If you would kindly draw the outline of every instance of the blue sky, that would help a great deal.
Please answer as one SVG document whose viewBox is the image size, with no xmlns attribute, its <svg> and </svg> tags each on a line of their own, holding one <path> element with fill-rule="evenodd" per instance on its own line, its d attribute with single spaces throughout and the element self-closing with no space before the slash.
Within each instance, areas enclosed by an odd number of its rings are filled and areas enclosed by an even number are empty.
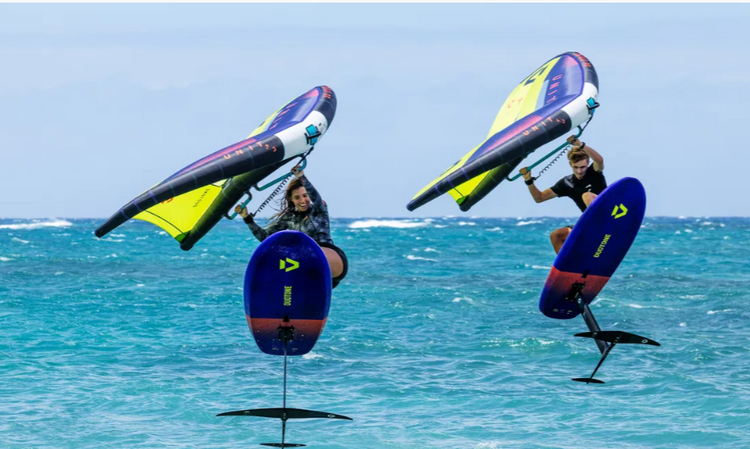
<svg viewBox="0 0 750 449">
<path fill-rule="evenodd" d="M 446 195 L 411 213 L 404 207 L 414 194 L 484 138 L 500 106 L 516 84 L 549 58 L 567 51 L 579 51 L 590 59 L 599 74 L 601 107 L 582 139 L 604 156 L 608 182 L 630 175 L 639 178 L 647 189 L 649 216 L 750 216 L 750 201 L 744 198 L 750 174 L 745 133 L 750 92 L 748 52 L 750 12 L 749 4 L 250 4 L 2 4 L 0 14 L 0 218 L 106 218 L 144 190 L 198 158 L 241 139 L 279 106 L 316 85 L 327 84 L 338 94 L 338 112 L 331 127 L 311 158 L 307 173 L 327 201 L 332 217 L 504 216 L 576 216 L 579 211 L 568 198 L 535 204 L 522 183 L 504 183 L 466 214 Z M 571 170 L 563 161 L 547 172 L 536 184 L 546 188 Z M 546 153 L 544 146 L 526 161 Z"/>
</svg>

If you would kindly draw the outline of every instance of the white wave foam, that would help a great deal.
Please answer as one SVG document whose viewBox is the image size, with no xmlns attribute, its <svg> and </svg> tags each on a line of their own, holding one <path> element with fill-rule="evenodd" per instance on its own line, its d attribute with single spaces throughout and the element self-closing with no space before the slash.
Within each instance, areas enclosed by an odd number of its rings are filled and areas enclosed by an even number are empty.
<svg viewBox="0 0 750 449">
<path fill-rule="evenodd" d="M 541 221 L 535 220 L 532 220 L 528 221 L 520 221 L 515 225 L 518 226 L 523 226 L 533 224 L 538 224 L 543 222 Z"/>
<path fill-rule="evenodd" d="M 482 442 L 478 444 L 475 448 L 478 449 L 500 449 L 504 446 L 502 446 L 502 442 L 498 441 L 490 441 L 486 442 Z"/>
<path fill-rule="evenodd" d="M 684 295 L 678 297 L 681 299 L 706 299 L 707 297 L 707 295 L 703 295 L 697 294 L 699 295 Z"/>
<path fill-rule="evenodd" d="M 438 228 L 445 228 L 448 226 L 446 225 L 436 225 L 433 227 Z"/>
<path fill-rule="evenodd" d="M 711 310 L 706 313 L 710 315 L 724 312 L 729 312 L 733 310 L 731 309 L 725 309 L 721 310 L 717 310 L 715 311 Z"/>
<path fill-rule="evenodd" d="M 54 219 L 50 221 L 41 222 L 37 221 L 30 223 L 8 224 L 4 225 L 0 225 L 0 229 L 24 230 L 28 230 L 41 228 L 46 227 L 65 227 L 72 226 L 72 223 L 65 220 L 60 220 Z"/>
<path fill-rule="evenodd" d="M 29 243 L 29 241 L 20 239 L 15 237 L 11 240 L 13 241 L 22 243 L 27 244 Z"/>
<path fill-rule="evenodd" d="M 438 249 L 428 247 L 423 251 L 428 252 L 441 252 L 437 250 Z"/>
<path fill-rule="evenodd" d="M 0 262 L 8 262 L 13 260 L 15 259 L 11 259 L 6 257 L 0 257 Z"/>
<path fill-rule="evenodd" d="M 462 221 L 458 223 L 461 226 L 466 226 L 466 225 L 470 226 L 474 226 L 477 224 L 473 222 L 466 222 Z"/>
<path fill-rule="evenodd" d="M 495 232 L 500 231 L 498 232 L 502 232 L 502 229 L 499 227 L 493 227 L 495 228 L 488 229 L 488 231 Z"/>
<path fill-rule="evenodd" d="M 544 266 L 536 265 L 532 265 L 531 268 L 534 269 L 538 269 L 549 270 L 553 267 L 549 266 Z"/>
<path fill-rule="evenodd" d="M 360 229 L 365 228 L 378 227 L 401 228 L 414 228 L 426 226 L 428 222 L 419 222 L 396 220 L 361 220 L 353 222 L 349 226 L 349 228 Z"/>
<path fill-rule="evenodd" d="M 306 360 L 310 360 L 315 359 L 324 358 L 324 356 L 317 354 L 313 352 L 308 352 L 308 353 L 303 355 L 302 358 Z"/>
<path fill-rule="evenodd" d="M 464 301 L 468 302 L 469 304 L 473 304 L 474 302 L 475 301 L 471 298 L 467 297 L 457 297 L 452 300 L 453 303 L 458 303 Z"/>
<path fill-rule="evenodd" d="M 408 255 L 406 256 L 408 260 L 420 260 L 437 262 L 437 260 L 435 259 L 419 257 L 419 256 Z"/>
</svg>

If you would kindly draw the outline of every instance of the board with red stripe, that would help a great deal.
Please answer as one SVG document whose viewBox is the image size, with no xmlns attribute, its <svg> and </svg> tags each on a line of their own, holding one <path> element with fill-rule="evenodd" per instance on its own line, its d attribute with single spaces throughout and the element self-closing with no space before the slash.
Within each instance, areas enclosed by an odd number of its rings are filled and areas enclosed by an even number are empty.
<svg viewBox="0 0 750 449">
<path fill-rule="evenodd" d="M 540 300 L 539 307 L 542 313 L 550 318 L 567 319 L 576 317 L 580 311 L 575 299 L 575 293 L 579 288 L 584 304 L 590 304 L 600 292 L 621 263 L 638 234 L 645 213 L 646 201 L 645 189 L 637 179 L 628 177 L 619 180 L 608 187 L 595 199 L 578 220 L 555 260 L 544 287 Z"/>
<path fill-rule="evenodd" d="M 246 271 L 244 292 L 245 312 L 248 324 L 258 346 L 262 352 L 277 355 L 284 355 L 284 344 L 279 338 L 279 328 L 294 327 L 294 337 L 287 345 L 288 356 L 304 355 L 312 350 L 324 327 L 329 313 L 331 296 L 331 273 L 326 257 L 317 243 L 304 233 L 296 231 L 280 231 L 266 238 L 254 252 Z"/>
</svg>

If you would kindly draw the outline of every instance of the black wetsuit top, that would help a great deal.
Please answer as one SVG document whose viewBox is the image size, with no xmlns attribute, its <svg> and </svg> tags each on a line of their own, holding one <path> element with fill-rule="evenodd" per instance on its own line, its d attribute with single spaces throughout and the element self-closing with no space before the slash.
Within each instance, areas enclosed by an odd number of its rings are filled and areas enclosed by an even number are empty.
<svg viewBox="0 0 750 449">
<path fill-rule="evenodd" d="M 590 192 L 599 195 L 607 186 L 606 180 L 602 172 L 595 171 L 592 163 L 587 169 L 582 179 L 579 180 L 574 174 L 569 175 L 559 180 L 551 189 L 558 197 L 570 197 L 576 204 L 582 212 L 587 208 L 582 198 L 583 193 Z"/>
</svg>

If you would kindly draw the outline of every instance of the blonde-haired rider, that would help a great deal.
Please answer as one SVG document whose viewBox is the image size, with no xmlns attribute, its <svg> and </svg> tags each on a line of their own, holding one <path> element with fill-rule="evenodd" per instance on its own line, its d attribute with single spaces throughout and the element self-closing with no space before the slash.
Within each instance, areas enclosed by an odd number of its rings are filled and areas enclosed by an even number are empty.
<svg viewBox="0 0 750 449">
<path fill-rule="evenodd" d="M 602 156 L 593 149 L 580 140 L 576 139 L 571 142 L 572 147 L 568 154 L 568 160 L 574 174 L 563 177 L 553 186 L 543 191 L 539 190 L 534 184 L 535 179 L 531 175 L 531 171 L 525 168 L 521 169 L 521 173 L 535 202 L 540 203 L 556 197 L 570 197 L 583 212 L 607 186 L 606 180 L 603 174 L 604 162 Z M 566 226 L 553 231 L 550 235 L 550 239 L 555 252 L 559 253 L 573 226 Z"/>
</svg>

